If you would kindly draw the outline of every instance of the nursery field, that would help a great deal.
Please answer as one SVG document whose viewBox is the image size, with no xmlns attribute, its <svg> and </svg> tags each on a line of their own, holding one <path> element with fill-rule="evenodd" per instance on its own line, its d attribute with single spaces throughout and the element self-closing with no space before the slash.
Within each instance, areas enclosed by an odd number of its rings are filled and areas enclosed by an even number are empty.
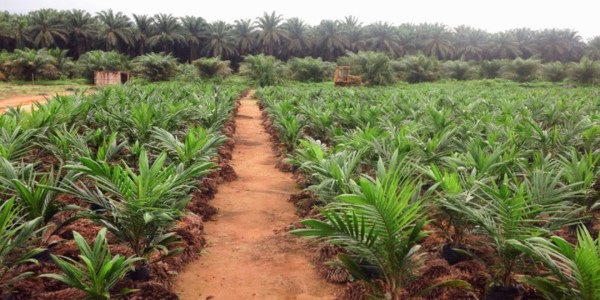
<svg viewBox="0 0 600 300">
<path fill-rule="evenodd" d="M 358 295 L 372 294 L 389 299 L 407 299 L 423 297 L 433 299 L 596 299 L 600 297 L 600 251 L 597 239 L 600 226 L 597 210 L 600 204 L 600 91 L 596 88 L 578 88 L 548 84 L 522 85 L 500 81 L 482 81 L 466 83 L 438 83 L 375 88 L 335 88 L 325 85 L 300 85 L 262 88 L 257 94 L 270 120 L 266 126 L 281 145 L 279 150 L 286 159 L 281 167 L 294 171 L 304 191 L 291 197 L 306 218 L 292 233 L 301 236 L 317 237 L 326 244 L 321 251 L 320 270 L 332 282 L 352 282 L 340 298 L 359 299 Z"/>
<path fill-rule="evenodd" d="M 58 96 L 27 113 L 22 109 L 10 110 L 0 116 L 0 295 L 20 299 L 106 299 L 123 294 L 138 298 L 165 299 L 174 297 L 169 288 L 170 275 L 196 256 L 204 243 L 202 235 L 202 218 L 205 214 L 206 202 L 214 187 L 211 181 L 226 180 L 234 176 L 221 158 L 230 156 L 231 143 L 227 141 L 232 129 L 231 121 L 237 99 L 244 90 L 242 86 L 187 85 L 179 83 L 166 83 L 106 88 L 92 95 Z"/>
<path fill-rule="evenodd" d="M 0 299 L 229 299 L 233 298 L 298 299 L 600 299 L 600 104 L 600 90 L 595 87 L 538 82 L 525 84 L 501 80 L 400 84 L 384 87 L 335 88 L 331 82 L 263 87 L 249 92 L 245 82 L 220 80 L 219 84 L 182 82 L 149 83 L 137 82 L 101 89 L 91 94 L 79 93 L 57 97 L 30 110 L 12 108 L 0 115 Z"/>
</svg>

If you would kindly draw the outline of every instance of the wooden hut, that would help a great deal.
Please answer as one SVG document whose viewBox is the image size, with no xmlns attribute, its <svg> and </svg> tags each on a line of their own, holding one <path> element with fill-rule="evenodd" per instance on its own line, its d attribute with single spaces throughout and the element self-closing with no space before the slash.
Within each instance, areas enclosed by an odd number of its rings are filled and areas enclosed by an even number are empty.
<svg viewBox="0 0 600 300">
<path fill-rule="evenodd" d="M 122 84 L 126 82 L 131 78 L 131 74 L 129 72 L 115 71 L 94 71 L 94 82 L 96 86 L 103 86 L 115 84 Z"/>
</svg>

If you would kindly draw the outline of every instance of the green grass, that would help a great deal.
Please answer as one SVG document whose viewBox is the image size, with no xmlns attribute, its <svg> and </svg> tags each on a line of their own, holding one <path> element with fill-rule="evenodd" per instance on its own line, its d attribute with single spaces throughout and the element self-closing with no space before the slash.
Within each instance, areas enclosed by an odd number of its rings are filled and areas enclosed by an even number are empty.
<svg viewBox="0 0 600 300">
<path fill-rule="evenodd" d="M 0 99 L 4 99 L 13 97 L 22 96 L 51 95 L 61 93 L 66 93 L 78 90 L 92 88 L 93 86 L 87 84 L 84 79 L 79 79 L 75 80 L 63 80 L 41 81 L 37 81 L 33 84 L 27 81 L 22 81 L 0 82 Z"/>
</svg>

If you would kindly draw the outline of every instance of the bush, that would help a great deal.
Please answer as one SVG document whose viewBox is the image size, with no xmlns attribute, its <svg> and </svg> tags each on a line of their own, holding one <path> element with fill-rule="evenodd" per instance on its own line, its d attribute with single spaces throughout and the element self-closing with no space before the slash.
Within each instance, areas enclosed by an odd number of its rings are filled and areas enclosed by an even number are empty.
<svg viewBox="0 0 600 300">
<path fill-rule="evenodd" d="M 11 53 L 5 50 L 1 50 L 3 51 L 0 51 L 0 81 L 7 81 L 8 77 L 8 73 L 6 69 L 9 65 L 9 61 L 11 57 Z"/>
<path fill-rule="evenodd" d="M 475 71 L 473 67 L 467 62 L 463 61 L 446 61 L 443 66 L 445 75 L 449 78 L 457 80 L 467 80 L 475 78 Z"/>
<path fill-rule="evenodd" d="M 304 57 L 306 58 L 294 58 L 290 59 L 287 65 L 290 71 L 292 79 L 303 82 L 322 82 L 327 80 L 331 77 L 333 73 L 334 65 L 328 62 L 323 62 L 321 58 Z"/>
<path fill-rule="evenodd" d="M 128 57 L 120 53 L 114 51 L 106 52 L 99 50 L 93 50 L 82 55 L 77 62 L 77 67 L 81 76 L 91 81 L 94 79 L 94 71 L 124 71 L 130 69 L 130 62 Z"/>
<path fill-rule="evenodd" d="M 21 80 L 50 79 L 58 79 L 60 75 L 57 65 L 57 59 L 48 53 L 46 49 L 35 50 L 33 49 L 23 49 L 25 50 L 16 49 L 4 65 L 8 75 L 16 79 Z"/>
<path fill-rule="evenodd" d="M 344 65 L 351 66 L 358 75 L 362 76 L 362 80 L 365 84 L 370 86 L 381 85 L 387 85 L 393 83 L 394 79 L 394 72 L 392 68 L 390 59 L 385 53 L 368 51 L 369 52 L 360 52 L 357 54 L 350 52 L 345 56 L 338 59 L 338 65 Z"/>
<path fill-rule="evenodd" d="M 67 56 L 68 50 L 59 49 L 58 47 L 53 49 L 47 49 L 48 54 L 55 58 L 56 62 L 56 66 L 61 76 L 66 76 L 72 78 L 75 74 L 75 64 L 70 57 Z"/>
<path fill-rule="evenodd" d="M 263 54 L 258 55 L 252 55 L 245 57 L 244 61 L 241 65 L 240 70 L 241 74 L 248 77 L 252 80 L 257 82 L 261 86 L 271 86 L 280 83 L 285 73 L 285 66 L 281 61 L 272 56 L 266 56 Z"/>
<path fill-rule="evenodd" d="M 501 73 L 501 70 L 504 64 L 503 61 L 499 60 L 490 60 L 488 61 L 482 61 L 479 66 L 479 75 L 481 78 L 488 79 L 494 79 L 500 77 Z"/>
<path fill-rule="evenodd" d="M 167 81 L 176 75 L 178 63 L 176 59 L 173 56 L 162 53 L 150 53 L 136 58 L 132 61 L 134 73 L 150 81 Z"/>
<path fill-rule="evenodd" d="M 566 77 L 567 75 L 567 71 L 566 67 L 563 63 L 559 62 L 551 62 L 553 63 L 548 63 L 543 65 L 541 71 L 543 78 L 548 81 L 553 82 L 559 82 L 563 81 Z"/>
<path fill-rule="evenodd" d="M 431 58 L 427 57 L 422 54 L 418 54 L 420 55 L 407 56 L 402 59 L 400 65 L 401 75 L 406 81 L 410 83 L 429 82 L 434 81 L 439 79 L 441 72 L 440 63 L 436 58 L 432 57 Z"/>
<path fill-rule="evenodd" d="M 232 74 L 232 70 L 230 67 L 230 61 L 226 60 L 224 61 L 219 58 L 221 57 L 212 57 L 210 58 L 201 58 L 197 60 L 193 61 L 193 65 L 197 68 L 201 77 L 206 78 L 220 77 L 224 77 L 228 76 Z"/>
<path fill-rule="evenodd" d="M 600 77 L 600 67 L 599 62 L 593 61 L 586 57 L 581 59 L 580 63 L 573 63 L 571 68 L 570 77 L 573 80 L 579 83 L 586 84 L 592 84 L 597 83 Z"/>
<path fill-rule="evenodd" d="M 531 59 L 524 60 L 520 58 L 518 58 L 503 67 L 503 73 L 505 77 L 511 80 L 519 82 L 527 82 L 532 81 L 536 79 L 538 70 L 541 64 L 539 60 Z"/>
<path fill-rule="evenodd" d="M 191 64 L 183 63 L 184 64 L 179 64 L 177 67 L 176 75 L 174 79 L 178 81 L 185 81 L 189 82 L 198 81 L 200 78 L 198 70 L 195 66 Z"/>
</svg>

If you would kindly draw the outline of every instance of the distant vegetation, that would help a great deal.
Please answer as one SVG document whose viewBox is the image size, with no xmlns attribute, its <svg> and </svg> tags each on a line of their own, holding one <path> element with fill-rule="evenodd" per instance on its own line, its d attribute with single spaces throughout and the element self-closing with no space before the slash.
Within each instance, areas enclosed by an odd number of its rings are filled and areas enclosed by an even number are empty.
<svg viewBox="0 0 600 300">
<path fill-rule="evenodd" d="M 519 28 L 497 33 L 490 33 L 480 29 L 462 25 L 454 28 L 439 23 L 405 24 L 397 25 L 381 22 L 363 24 L 355 17 L 349 16 L 341 20 L 324 20 L 312 27 L 299 18 L 285 18 L 275 12 L 266 13 L 255 19 L 240 19 L 231 24 L 221 21 L 209 23 L 203 17 L 191 16 L 178 18 L 170 14 L 157 14 L 153 16 L 132 14 L 132 17 L 112 10 L 102 11 L 94 15 L 88 12 L 76 9 L 65 11 L 50 9 L 40 9 L 24 15 L 0 12 L 0 49 L 11 50 L 29 48 L 59 48 L 68 50 L 68 56 L 76 58 L 91 50 L 118 51 L 133 57 L 150 52 L 167 52 L 182 61 L 192 62 L 202 56 L 217 57 L 237 63 L 246 55 L 266 54 L 285 60 L 294 57 L 320 57 L 326 61 L 333 61 L 347 52 L 369 51 L 384 52 L 392 58 L 396 58 L 419 53 L 442 60 L 456 60 L 477 61 L 493 59 L 537 58 L 544 62 L 558 61 L 565 62 L 579 61 L 584 55 L 593 60 L 600 60 L 600 36 L 586 42 L 576 31 L 569 29 L 556 29 L 534 30 L 527 28 Z"/>
<path fill-rule="evenodd" d="M 520 28 L 494 34 L 468 26 L 449 27 L 438 23 L 392 25 L 380 22 L 364 25 L 357 18 L 350 16 L 340 20 L 325 20 L 316 26 L 310 26 L 298 18 L 285 19 L 273 11 L 253 20 L 237 20 L 233 25 L 220 21 L 209 23 L 200 17 L 177 18 L 169 14 L 127 16 L 120 12 L 103 11 L 95 15 L 81 10 L 60 11 L 51 9 L 42 9 L 23 15 L 0 12 L 0 80 L 51 80 L 71 78 L 86 78 L 91 81 L 95 70 L 131 70 L 133 74 L 151 81 L 160 81 L 175 78 L 185 81 L 226 77 L 238 71 L 261 85 L 273 85 L 288 79 L 306 82 L 317 82 L 329 80 L 336 65 L 352 65 L 352 73 L 363 76 L 363 83 L 370 86 L 392 84 L 400 80 L 412 83 L 436 81 L 441 79 L 462 80 L 503 78 L 519 82 L 542 80 L 554 82 L 570 81 L 585 84 L 596 84 L 600 77 L 600 36 L 585 42 L 576 31 L 568 29 L 535 30 Z"/>
</svg>

